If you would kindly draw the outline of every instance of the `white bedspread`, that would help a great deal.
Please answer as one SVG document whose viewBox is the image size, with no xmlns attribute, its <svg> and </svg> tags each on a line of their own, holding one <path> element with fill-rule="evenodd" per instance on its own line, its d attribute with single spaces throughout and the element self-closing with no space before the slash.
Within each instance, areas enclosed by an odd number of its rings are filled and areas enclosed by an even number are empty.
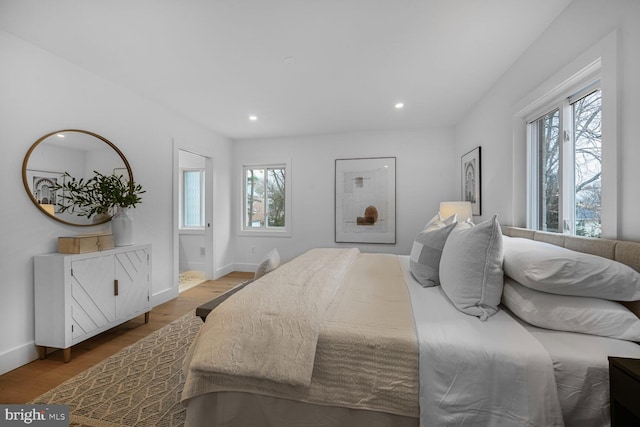
<svg viewBox="0 0 640 427">
<path fill-rule="evenodd" d="M 403 279 L 403 273 L 396 255 L 359 253 L 350 263 L 332 302 L 327 308 L 319 331 L 315 352 L 299 363 L 313 367 L 310 386 L 296 385 L 281 380 L 281 375 L 253 375 L 255 369 L 247 362 L 251 375 L 228 373 L 214 354 L 219 343 L 238 343 L 238 353 L 246 346 L 246 352 L 258 351 L 254 344 L 276 340 L 264 350 L 258 366 L 277 366 L 277 370 L 301 370 L 297 362 L 290 359 L 300 356 L 298 349 L 307 346 L 297 334 L 281 338 L 280 327 L 270 330 L 282 322 L 266 321 L 279 314 L 278 304 L 307 306 L 317 302 L 316 294 L 290 288 L 289 295 L 282 295 L 268 311 L 263 304 L 251 304 L 261 292 L 271 293 L 272 287 L 289 280 L 292 268 L 313 271 L 317 256 L 315 251 L 308 256 L 291 261 L 244 288 L 225 301 L 210 313 L 184 362 L 185 383 L 182 396 L 191 418 L 197 426 L 226 425 L 249 425 L 242 422 L 215 423 L 211 416 L 234 420 L 238 411 L 241 420 L 249 413 L 241 406 L 231 404 L 216 408 L 215 394 L 233 392 L 256 394 L 281 399 L 282 412 L 257 407 L 253 410 L 274 415 L 279 422 L 271 421 L 270 425 L 301 425 L 290 418 L 280 419 L 276 413 L 295 415 L 297 410 L 288 411 L 289 401 L 302 402 L 329 408 L 323 417 L 346 416 L 346 420 L 363 419 L 348 412 L 331 410 L 339 407 L 397 415 L 399 417 L 378 417 L 407 425 L 417 425 L 418 411 L 418 348 L 408 291 Z M 306 325 L 307 312 L 303 310 L 295 315 L 300 319 L 289 322 L 292 307 L 284 310 L 284 327 L 293 324 L 304 326 L 304 341 L 313 335 Z M 227 354 L 225 363 L 235 370 L 235 362 L 253 356 Z M 329 250 L 344 263 L 347 254 L 341 248 Z M 192 362 L 197 359 L 206 363 L 195 370 Z M 333 285 L 328 282 L 317 282 L 324 289 Z M 264 425 L 264 419 L 259 418 L 254 425 Z M 257 343 L 245 342 L 252 337 L 257 337 Z M 211 413 L 199 413 L 211 406 Z M 262 313 L 252 322 L 254 312 Z M 218 364 L 206 364 L 207 358 Z M 294 340 L 293 344 L 286 344 L 287 339 Z"/>
<path fill-rule="evenodd" d="M 411 298 L 419 343 L 420 361 L 420 426 L 564 426 L 554 375 L 552 362 L 545 348 L 516 321 L 501 310 L 485 322 L 459 312 L 448 299 L 440 287 L 423 288 L 411 277 L 407 258 L 400 257 Z"/>
<path fill-rule="evenodd" d="M 220 373 L 262 379 L 294 385 L 310 386 L 319 332 L 325 320 L 326 312 L 342 282 L 349 266 L 359 253 L 358 249 L 330 249 L 318 248 L 309 251 L 282 266 L 271 274 L 267 274 L 226 301 L 209 314 L 196 342 L 190 367 L 192 371 L 205 373 Z"/>
</svg>

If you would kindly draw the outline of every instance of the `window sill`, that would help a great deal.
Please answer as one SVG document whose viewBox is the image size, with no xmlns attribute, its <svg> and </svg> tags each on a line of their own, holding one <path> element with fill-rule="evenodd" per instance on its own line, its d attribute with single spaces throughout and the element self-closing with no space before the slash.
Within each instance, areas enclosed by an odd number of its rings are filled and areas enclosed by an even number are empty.
<svg viewBox="0 0 640 427">
<path fill-rule="evenodd" d="M 202 235 L 205 230 L 205 228 L 179 228 L 178 233 L 184 235 Z"/>
<path fill-rule="evenodd" d="M 240 236 L 265 237 L 291 237 L 291 230 L 270 230 L 264 229 L 254 230 L 242 229 L 238 231 L 237 235 Z"/>
</svg>

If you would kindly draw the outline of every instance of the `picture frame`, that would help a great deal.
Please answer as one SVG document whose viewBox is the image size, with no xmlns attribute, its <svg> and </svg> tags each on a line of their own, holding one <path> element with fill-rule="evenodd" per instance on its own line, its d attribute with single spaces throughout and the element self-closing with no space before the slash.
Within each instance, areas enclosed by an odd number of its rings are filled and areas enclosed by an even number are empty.
<svg viewBox="0 0 640 427">
<path fill-rule="evenodd" d="M 127 168 L 114 168 L 113 171 L 113 175 L 118 176 L 122 176 L 126 183 L 127 182 L 129 181 L 129 173 Z"/>
<path fill-rule="evenodd" d="M 396 244 L 396 157 L 376 157 L 374 158 L 335 159 L 335 243 L 344 243 Z"/>
<path fill-rule="evenodd" d="M 62 190 L 54 191 L 56 192 L 50 191 L 51 186 L 64 184 L 65 180 L 65 174 L 62 172 L 48 171 L 32 169 L 27 169 L 26 171 L 27 181 L 29 185 L 29 189 L 34 198 L 38 203 L 46 205 L 53 205 L 54 213 L 60 213 L 61 209 L 61 204 L 65 201 L 62 197 Z"/>
<path fill-rule="evenodd" d="M 481 147 L 478 146 L 461 157 L 461 201 L 470 201 L 472 209 L 472 213 L 475 217 L 481 215 Z"/>
</svg>

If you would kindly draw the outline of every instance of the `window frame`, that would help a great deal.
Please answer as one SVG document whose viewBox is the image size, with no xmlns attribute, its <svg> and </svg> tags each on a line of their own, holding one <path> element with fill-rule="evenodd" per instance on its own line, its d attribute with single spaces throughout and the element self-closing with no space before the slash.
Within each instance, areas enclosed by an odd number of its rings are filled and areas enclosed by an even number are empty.
<svg viewBox="0 0 640 427">
<path fill-rule="evenodd" d="M 527 193 L 527 227 L 532 229 L 553 232 L 570 235 L 576 235 L 575 188 L 575 156 L 576 142 L 574 138 L 574 119 L 573 108 L 575 103 L 599 90 L 602 98 L 601 75 L 596 73 L 565 90 L 559 98 L 553 100 L 525 118 L 527 125 L 527 139 L 528 161 L 527 175 L 530 182 Z M 540 179 L 540 132 L 538 123 L 541 119 L 558 110 L 559 143 L 558 158 L 558 191 L 559 195 L 558 212 L 558 230 L 540 229 L 541 212 L 539 183 Z"/>
<path fill-rule="evenodd" d="M 239 164 L 240 188 L 239 214 L 238 217 L 239 224 L 238 231 L 238 235 L 243 236 L 260 236 L 283 237 L 292 237 L 292 201 L 291 197 L 292 177 L 291 159 L 286 159 L 282 161 L 258 162 L 243 162 Z M 245 211 L 247 196 L 246 171 L 250 169 L 285 169 L 285 225 L 282 227 L 247 227 L 245 224 Z"/>
<path fill-rule="evenodd" d="M 539 144 L 532 144 L 532 141 L 539 141 L 539 134 L 538 121 L 544 117 L 558 110 L 559 114 L 559 122 L 562 123 L 564 118 L 564 114 L 562 105 L 552 104 L 542 109 L 546 112 L 541 114 L 537 113 L 526 119 L 527 125 L 527 147 L 528 155 L 527 176 L 530 183 L 527 193 L 527 227 L 538 230 L 541 208 L 539 201 L 539 195 L 541 190 L 539 185 L 540 179 L 540 148 Z M 559 200 L 564 201 L 563 193 L 564 191 L 564 150 L 560 149 L 558 155 L 558 182 Z M 559 224 L 561 224 L 563 216 L 563 205 L 559 202 L 558 209 Z"/>
</svg>

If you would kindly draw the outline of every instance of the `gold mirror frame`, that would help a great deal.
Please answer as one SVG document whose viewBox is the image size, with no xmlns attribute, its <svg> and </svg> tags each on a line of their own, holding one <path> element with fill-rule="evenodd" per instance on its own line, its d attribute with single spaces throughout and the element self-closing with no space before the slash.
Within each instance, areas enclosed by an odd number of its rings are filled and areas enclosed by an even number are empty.
<svg viewBox="0 0 640 427">
<path fill-rule="evenodd" d="M 27 174 L 28 169 L 27 166 L 30 158 L 35 149 L 44 141 L 48 138 L 57 134 L 73 132 L 80 133 L 94 137 L 103 142 L 113 149 L 123 162 L 128 174 L 129 182 L 134 182 L 132 171 L 129 163 L 124 155 L 117 146 L 107 139 L 95 133 L 89 131 L 76 129 L 65 129 L 52 132 L 45 135 L 38 139 L 28 150 L 23 161 L 22 170 L 22 176 L 24 188 L 34 205 L 42 212 L 50 218 L 65 224 L 75 226 L 93 226 L 103 224 L 110 221 L 111 217 L 91 223 L 76 223 L 59 218 L 55 214 L 50 212 L 36 199 L 30 186 Z"/>
</svg>

